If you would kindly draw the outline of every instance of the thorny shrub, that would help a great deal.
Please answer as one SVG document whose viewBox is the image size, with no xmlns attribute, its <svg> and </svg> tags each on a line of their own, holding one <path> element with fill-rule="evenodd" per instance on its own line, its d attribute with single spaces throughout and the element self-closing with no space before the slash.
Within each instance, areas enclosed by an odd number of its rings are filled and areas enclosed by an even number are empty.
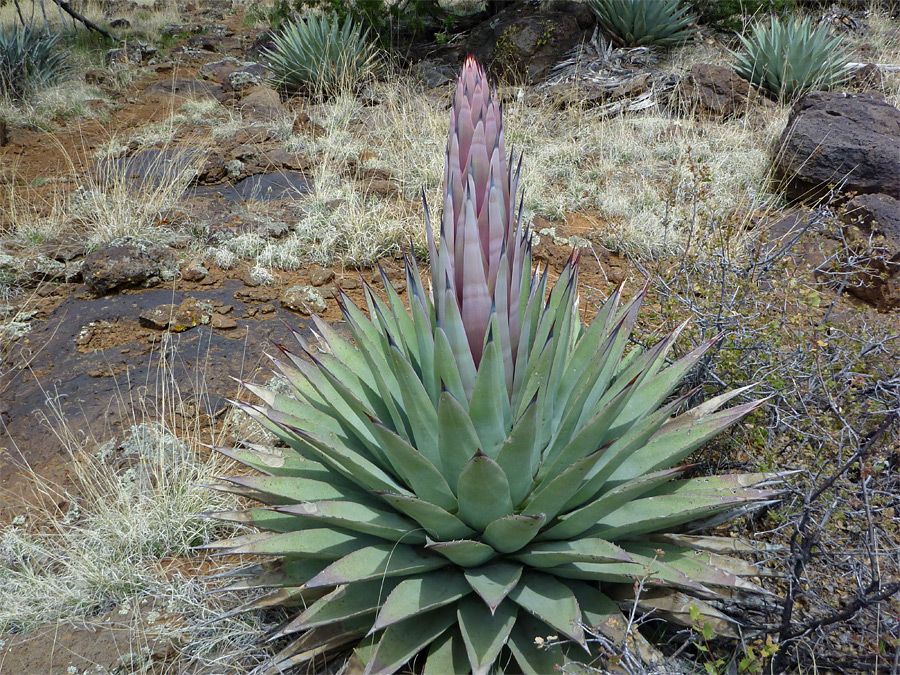
<svg viewBox="0 0 900 675">
<path fill-rule="evenodd" d="M 900 662 L 900 476 L 900 424 L 900 330 L 895 315 L 883 315 L 849 295 L 848 289 L 867 275 L 867 260 L 848 242 L 832 201 L 807 214 L 804 225 L 781 240 L 768 241 L 751 224 L 765 220 L 748 209 L 720 209 L 721 216 L 694 222 L 679 265 L 631 262 L 656 284 L 658 316 L 647 315 L 647 327 L 694 317 L 679 343 L 684 351 L 723 331 L 727 337 L 685 386 L 703 385 L 698 397 L 757 382 L 749 397 L 769 396 L 768 404 L 741 425 L 694 455 L 702 471 L 781 471 L 791 490 L 781 504 L 753 516 L 740 530 L 759 545 L 758 559 L 778 576 L 765 584 L 775 595 L 770 601 L 743 608 L 746 642 L 730 655 L 743 672 L 771 672 L 795 672 L 813 664 L 828 669 L 897 673 Z M 716 665 L 719 657 L 705 655 L 696 630 L 672 635 L 673 644 L 692 643 L 699 663 Z M 711 198 L 700 189 L 694 197 L 700 201 Z M 717 212 L 706 203 L 703 213 Z"/>
</svg>

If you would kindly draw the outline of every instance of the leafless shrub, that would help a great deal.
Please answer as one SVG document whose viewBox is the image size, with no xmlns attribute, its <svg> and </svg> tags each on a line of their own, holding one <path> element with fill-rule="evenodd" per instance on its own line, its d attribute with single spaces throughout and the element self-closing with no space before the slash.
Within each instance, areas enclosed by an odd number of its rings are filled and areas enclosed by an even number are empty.
<svg viewBox="0 0 900 675">
<path fill-rule="evenodd" d="M 751 223 L 735 211 L 691 227 L 697 250 L 686 250 L 680 264 L 669 270 L 638 267 L 657 282 L 660 316 L 650 319 L 655 329 L 661 318 L 674 322 L 687 314 L 695 317 L 682 348 L 724 332 L 718 349 L 685 386 L 703 385 L 702 397 L 715 390 L 757 383 L 752 397 L 770 396 L 767 406 L 723 441 L 706 447 L 699 459 L 720 471 L 726 467 L 785 472 L 789 490 L 782 504 L 748 520 L 746 534 L 759 542 L 780 545 L 781 553 L 760 555 L 760 562 L 777 571 L 783 578 L 766 586 L 777 596 L 760 607 L 746 607 L 741 620 L 749 630 L 772 637 L 780 647 L 770 666 L 772 672 L 801 672 L 823 668 L 846 672 L 900 672 L 900 622 L 898 616 L 900 585 L 900 480 L 896 471 L 900 460 L 900 336 L 895 319 L 849 299 L 846 289 L 865 275 L 867 259 L 848 244 L 833 209 L 825 204 L 782 241 L 759 247 L 757 235 L 734 237 Z"/>
</svg>

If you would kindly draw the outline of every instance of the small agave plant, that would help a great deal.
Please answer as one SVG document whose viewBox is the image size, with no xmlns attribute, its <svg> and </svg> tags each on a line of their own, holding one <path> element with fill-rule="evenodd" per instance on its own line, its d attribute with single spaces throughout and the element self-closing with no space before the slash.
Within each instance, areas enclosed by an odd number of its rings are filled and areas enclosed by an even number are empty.
<svg viewBox="0 0 900 675">
<path fill-rule="evenodd" d="M 545 675 L 567 659 L 588 660 L 598 655 L 586 629 L 630 645 L 648 660 L 655 652 L 636 634 L 626 636 L 621 604 L 632 606 L 636 582 L 643 582 L 638 607 L 683 623 L 698 610 L 720 633 L 732 630 L 723 605 L 764 590 L 747 579 L 761 571 L 729 554 L 742 551 L 736 539 L 682 534 L 685 528 L 734 515 L 773 496 L 758 485 L 766 476 L 738 475 L 685 478 L 683 460 L 694 449 L 759 406 L 758 401 L 718 410 L 742 391 L 730 392 L 676 415 L 693 392 L 671 398 L 680 382 L 713 343 L 708 343 L 667 365 L 666 358 L 678 331 L 651 348 L 626 350 L 643 294 L 620 306 L 622 287 L 617 288 L 586 327 L 577 313 L 577 255 L 573 255 L 548 293 L 548 272 L 533 273 L 528 229 L 514 204 L 520 167 L 507 164 L 501 109 L 481 67 L 470 57 L 459 76 L 451 118 L 439 243 L 430 239 L 432 290 L 427 292 L 413 258 L 406 261 L 409 310 L 384 275 L 385 299 L 366 286 L 367 314 L 342 295 L 340 304 L 352 341 L 316 318 L 317 345 L 295 332 L 298 350 L 283 348 L 273 360 L 285 386 L 278 391 L 247 384 L 261 404 L 235 404 L 285 442 L 285 448 L 243 447 L 220 452 L 263 474 L 227 478 L 220 488 L 257 501 L 260 506 L 210 515 L 261 530 L 208 546 L 226 553 L 274 558 L 229 574 L 228 589 L 272 589 L 234 612 L 277 606 L 296 607 L 295 615 L 273 634 L 294 638 L 261 672 L 272 673 L 351 649 L 358 673 L 394 673 L 416 658 L 415 668 L 425 674 L 489 673 L 499 662 L 527 673 Z M 563 635 L 569 647 L 539 648 L 535 638 Z"/>
<path fill-rule="evenodd" d="M 759 22 L 754 25 L 751 36 L 738 35 L 744 48 L 743 53 L 731 52 L 736 59 L 735 72 L 755 86 L 764 89 L 779 100 L 788 100 L 813 89 L 829 89 L 846 81 L 852 73 L 847 67 L 850 51 L 849 46 L 842 45 L 839 38 L 829 35 L 826 25 L 815 26 L 808 17 L 801 20 L 782 19 L 772 16 L 768 23 Z"/>
<path fill-rule="evenodd" d="M 694 19 L 688 12 L 687 7 L 679 7 L 679 0 L 588 0 L 588 4 L 593 8 L 603 29 L 607 32 L 616 44 L 625 47 L 654 46 L 668 47 L 683 43 L 692 39 L 695 32 L 690 26 Z"/>
</svg>

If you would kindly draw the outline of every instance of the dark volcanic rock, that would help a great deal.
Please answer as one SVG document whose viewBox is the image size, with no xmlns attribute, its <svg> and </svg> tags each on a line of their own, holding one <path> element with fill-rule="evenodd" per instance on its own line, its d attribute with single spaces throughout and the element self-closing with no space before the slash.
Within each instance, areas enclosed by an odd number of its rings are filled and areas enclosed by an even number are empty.
<svg viewBox="0 0 900 675">
<path fill-rule="evenodd" d="M 146 310 L 139 315 L 139 321 L 142 326 L 164 330 L 167 329 L 174 333 L 180 333 L 200 325 L 209 323 L 212 313 L 212 309 L 210 305 L 195 298 L 187 298 L 176 306 L 170 303 L 157 306 L 151 309 Z"/>
<path fill-rule="evenodd" d="M 240 388 L 232 378 L 253 380 L 259 371 L 268 374 L 268 362 L 264 355 L 273 340 L 281 342 L 289 335 L 284 323 L 305 331 L 305 323 L 295 314 L 272 303 L 267 310 L 256 311 L 260 301 L 253 296 L 241 301 L 234 293 L 244 288 L 238 280 L 229 280 L 220 288 L 184 292 L 170 287 L 145 289 L 133 294 L 112 294 L 97 299 L 70 294 L 41 320 L 32 322 L 32 330 L 11 349 L 0 376 L 0 459 L 0 491 L 6 496 L 13 484 L 31 479 L 14 465 L 23 459 L 42 474 L 70 461 L 67 447 L 59 438 L 60 417 L 65 420 L 65 433 L 91 447 L 99 440 L 113 437 L 134 424 L 134 410 L 160 411 L 170 386 L 176 388 L 182 400 L 202 408 L 188 414 L 210 419 L 228 409 L 227 399 L 239 396 Z M 161 305 L 179 307 L 188 298 L 213 309 L 209 322 L 180 333 L 166 333 L 140 325 L 139 314 Z M 0 502 L 0 517 L 6 507 L 14 507 L 13 498 Z M 28 344 L 41 346 L 40 350 L 27 348 Z M 267 289 L 273 298 L 279 292 Z"/>
<path fill-rule="evenodd" d="M 243 63 L 235 57 L 228 56 L 223 59 L 207 63 L 201 66 L 198 71 L 201 76 L 209 79 L 219 84 L 224 84 L 228 75 L 243 68 Z"/>
<path fill-rule="evenodd" d="M 327 308 L 327 304 L 325 300 L 317 290 L 311 286 L 297 286 L 289 288 L 285 291 L 281 301 L 282 306 L 308 316 L 314 313 L 323 313 Z"/>
<path fill-rule="evenodd" d="M 292 171 L 278 171 L 271 173 L 254 175 L 247 178 L 234 185 L 231 189 L 222 191 L 222 197 L 231 200 L 245 200 L 270 201 L 274 200 L 296 198 L 311 192 L 312 188 L 312 180 L 303 173 Z"/>
<path fill-rule="evenodd" d="M 282 102 L 279 93 L 268 86 L 256 85 L 246 90 L 241 99 L 240 106 L 241 113 L 250 119 L 267 120 L 286 114 L 287 110 Z"/>
<path fill-rule="evenodd" d="M 318 265 L 314 264 L 309 267 L 308 274 L 311 285 L 315 287 L 320 287 L 333 280 L 335 276 L 334 270 L 330 268 L 324 268 Z"/>
<path fill-rule="evenodd" d="M 140 284 L 170 268 L 173 266 L 173 256 L 170 250 L 163 247 L 146 250 L 138 247 L 130 246 L 114 246 L 99 250 L 86 257 L 81 271 L 84 282 L 97 294 L 103 295 L 120 288 Z"/>
<path fill-rule="evenodd" d="M 466 46 L 468 53 L 474 54 L 482 63 L 486 63 L 494 74 L 515 79 L 524 79 L 532 84 L 547 75 L 552 67 L 557 64 L 565 53 L 588 38 L 594 22 L 593 12 L 586 5 L 575 2 L 560 2 L 554 4 L 552 11 L 527 15 L 519 4 L 511 6 L 472 30 Z"/>
<path fill-rule="evenodd" d="M 837 92 L 814 92 L 802 98 L 794 107 L 774 154 L 775 177 L 790 199 L 817 199 L 826 194 L 830 186 L 842 184 L 843 190 L 861 193 L 882 193 L 900 199 L 900 110 L 883 100 L 870 95 L 855 95 Z"/>
<path fill-rule="evenodd" d="M 195 166 L 200 164 L 202 151 L 197 149 L 186 148 L 182 149 L 148 149 L 129 156 L 98 160 L 91 169 L 98 182 L 113 184 L 125 178 L 141 186 L 158 186 L 171 184 L 175 178 L 179 178 L 185 171 L 193 171 Z M 214 157 L 199 168 L 201 176 L 215 172 Z"/>
<path fill-rule="evenodd" d="M 887 194 L 859 195 L 848 202 L 842 220 L 847 226 L 847 238 L 856 254 L 855 265 L 862 268 L 854 277 L 855 283 L 848 286 L 851 293 L 885 311 L 900 307 L 900 202 Z"/>
</svg>

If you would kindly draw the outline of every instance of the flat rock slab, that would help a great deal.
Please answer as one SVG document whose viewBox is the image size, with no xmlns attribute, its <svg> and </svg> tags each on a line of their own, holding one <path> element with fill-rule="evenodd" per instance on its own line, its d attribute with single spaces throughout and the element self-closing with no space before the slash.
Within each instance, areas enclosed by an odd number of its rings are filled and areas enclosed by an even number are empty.
<svg viewBox="0 0 900 675">
<path fill-rule="evenodd" d="M 194 167 L 201 169 L 204 152 L 198 149 L 186 148 L 182 149 L 151 149 L 142 151 L 130 156 L 99 160 L 93 165 L 92 171 L 97 180 L 105 185 L 125 179 L 143 187 L 158 187 L 171 184 L 174 177 L 179 176 L 185 171 L 193 171 Z"/>
<path fill-rule="evenodd" d="M 65 419 L 66 431 L 89 443 L 109 438 L 134 423 L 134 415 L 145 409 L 150 417 L 159 413 L 157 397 L 177 382 L 181 401 L 199 402 L 203 410 L 184 411 L 184 415 L 210 420 L 228 409 L 226 398 L 235 398 L 241 390 L 232 378 L 253 380 L 259 368 L 269 368 L 264 353 L 272 349 L 270 340 L 285 342 L 290 338 L 286 325 L 305 331 L 305 321 L 276 302 L 281 291 L 269 289 L 247 289 L 239 280 L 229 279 L 218 289 L 184 291 L 158 288 L 92 299 L 89 293 L 69 295 L 13 347 L 6 371 L 0 377 L 4 425 L 0 426 L 0 493 L 7 494 L 14 482 L 28 479 L 15 467 L 25 459 L 34 468 L 64 466 L 68 460 L 67 451 L 57 435 L 61 431 L 57 413 Z M 196 309 L 208 306 L 212 313 L 208 320 L 181 332 L 173 333 L 142 325 L 139 316 L 162 305 L 170 307 L 174 318 L 179 307 Z M 0 511 L 13 504 L 0 501 Z"/>
<path fill-rule="evenodd" d="M 273 173 L 257 174 L 244 179 L 232 186 L 212 188 L 207 188 L 206 192 L 218 192 L 224 199 L 232 201 L 273 201 L 287 199 L 295 199 L 311 193 L 313 188 L 311 179 L 305 174 L 295 171 L 278 171 Z"/>
</svg>

